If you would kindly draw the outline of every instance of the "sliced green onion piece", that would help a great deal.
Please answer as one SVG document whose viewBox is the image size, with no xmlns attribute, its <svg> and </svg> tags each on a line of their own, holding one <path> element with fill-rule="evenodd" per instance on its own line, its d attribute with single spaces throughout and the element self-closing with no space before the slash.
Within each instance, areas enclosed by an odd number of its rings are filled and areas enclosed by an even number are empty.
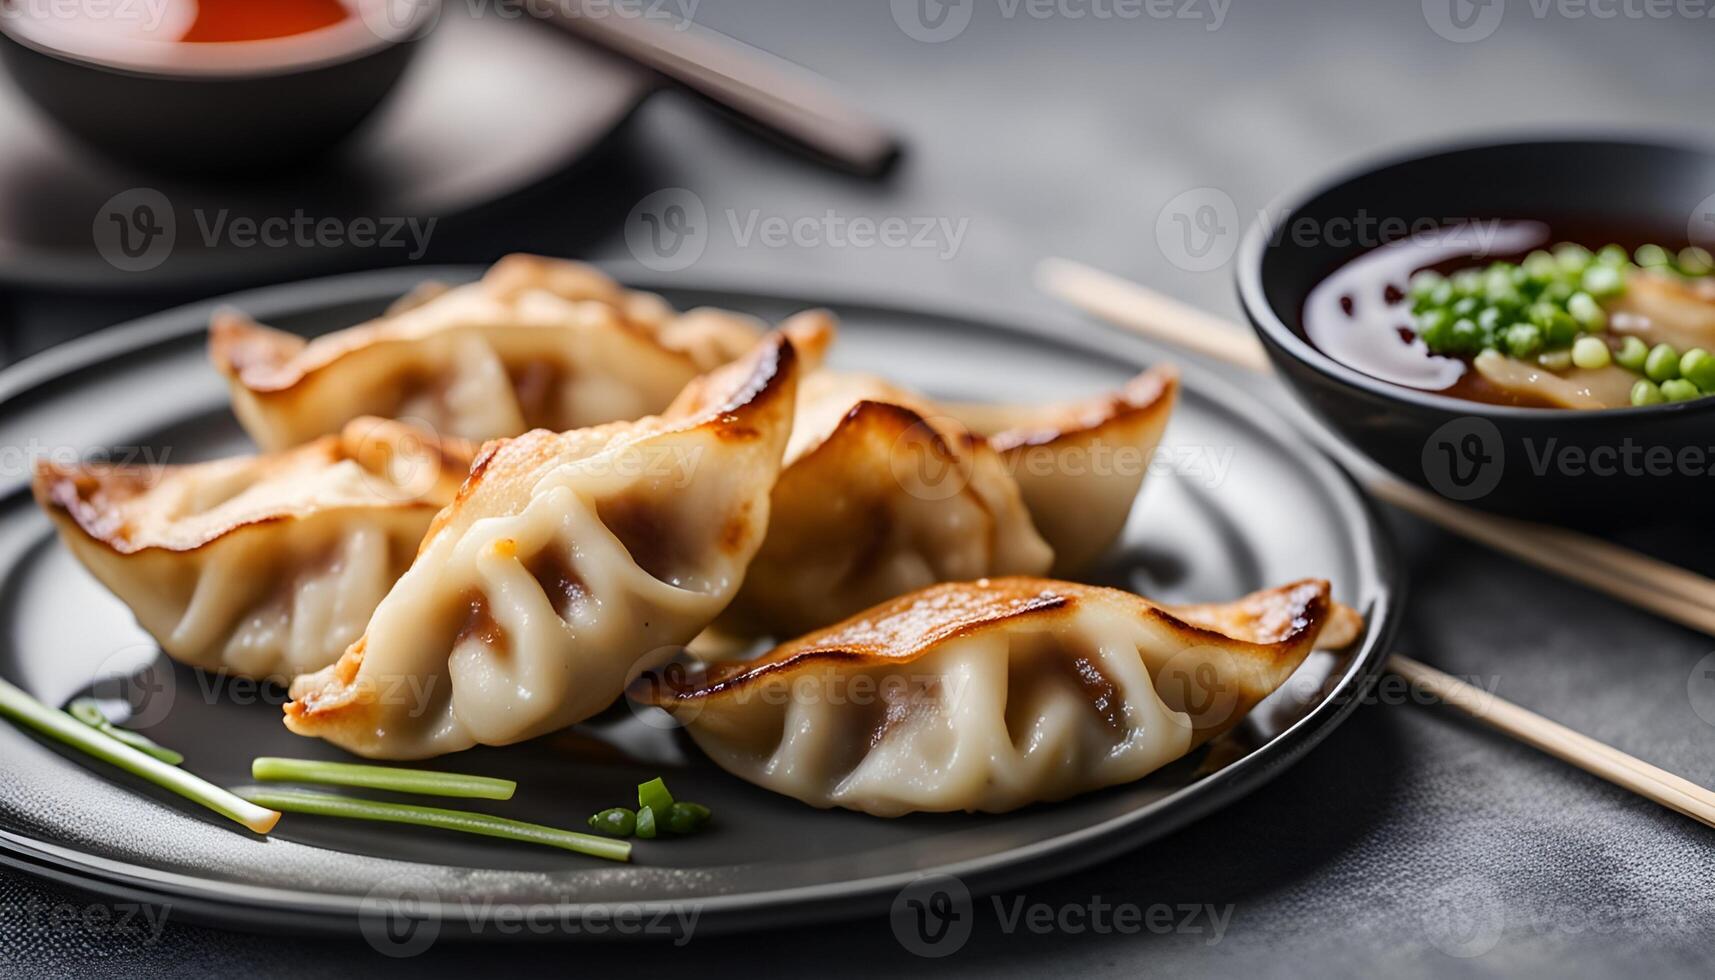
<svg viewBox="0 0 1715 980">
<path fill-rule="evenodd" d="M 1679 353 L 1668 343 L 1659 343 L 1652 348 L 1645 360 L 1644 373 L 1648 379 L 1658 383 L 1678 377 L 1680 357 Z"/>
<path fill-rule="evenodd" d="M 1693 348 L 1682 356 L 1680 363 L 1680 376 L 1693 383 L 1704 392 L 1715 392 L 1715 357 L 1702 348 Z"/>
<path fill-rule="evenodd" d="M 1585 331 L 1599 331 L 1606 325 L 1607 319 L 1606 313 L 1588 293 L 1579 292 L 1570 297 L 1567 304 L 1568 313 Z"/>
<path fill-rule="evenodd" d="M 94 728 L 100 728 L 110 723 L 93 698 L 78 698 L 70 703 L 66 709 L 68 713 L 81 722 Z"/>
<path fill-rule="evenodd" d="M 1590 370 L 1598 369 L 1608 366 L 1612 359 L 1612 354 L 1606 343 L 1598 337 L 1584 336 L 1575 341 L 1571 351 L 1571 362 L 1580 368 Z"/>
<path fill-rule="evenodd" d="M 1554 248 L 1553 256 L 1564 273 L 1581 273 L 1591 261 L 1593 257 L 1588 249 L 1574 243 L 1561 243 Z"/>
<path fill-rule="evenodd" d="M 515 781 L 493 777 L 361 764 L 260 756 L 252 763 L 252 777 L 260 781 L 289 781 L 386 790 L 435 796 L 507 800 L 513 797 L 517 785 Z"/>
<path fill-rule="evenodd" d="M 67 708 L 68 713 L 81 722 L 126 744 L 171 765 L 177 766 L 183 763 L 184 757 L 176 751 L 162 746 L 138 732 L 116 726 L 107 718 L 94 698 L 80 698 L 73 701 Z"/>
<path fill-rule="evenodd" d="M 475 812 L 363 799 L 316 791 L 255 788 L 239 790 L 240 795 L 254 803 L 287 812 L 420 826 L 474 834 L 555 847 L 590 856 L 623 862 L 630 859 L 631 846 L 628 842 Z"/>
<path fill-rule="evenodd" d="M 279 813 L 247 801 L 224 789 L 141 751 L 91 727 L 69 714 L 49 707 L 7 681 L 0 680 L 0 713 L 17 723 L 62 742 L 221 814 L 260 834 L 268 833 L 280 817 Z"/>
<path fill-rule="evenodd" d="M 1581 283 L 1583 291 L 1598 299 L 1614 296 L 1624 291 L 1624 282 L 1622 273 L 1612 265 L 1594 265 L 1585 269 Z"/>
<path fill-rule="evenodd" d="M 1646 244 L 1637 248 L 1634 254 L 1635 261 L 1640 266 L 1646 268 L 1664 266 L 1671 262 L 1671 257 L 1662 246 L 1654 244 Z"/>
<path fill-rule="evenodd" d="M 693 833 L 705 826 L 711 817 L 711 811 L 706 807 L 699 804 L 681 801 L 675 803 L 669 812 L 666 819 L 667 828 L 674 834 L 684 835 Z"/>
<path fill-rule="evenodd" d="M 637 837 L 644 839 L 654 839 L 658 833 L 657 817 L 655 811 L 649 806 L 641 806 L 636 814 L 634 832 Z"/>
<path fill-rule="evenodd" d="M 664 817 L 674 803 L 674 798 L 668 790 L 662 778 L 657 777 L 638 786 L 638 806 L 652 808 L 658 816 Z"/>
<path fill-rule="evenodd" d="M 181 765 L 184 761 L 183 755 L 175 750 L 162 746 L 137 732 L 116 726 L 109 722 L 101 727 L 100 731 L 131 747 L 147 754 L 169 765 L 176 766 Z"/>
<path fill-rule="evenodd" d="M 1645 363 L 1650 351 L 1649 345 L 1636 336 L 1626 336 L 1622 342 L 1621 348 L 1615 355 L 1615 361 L 1627 369 L 1641 373 L 1644 369 Z"/>
<path fill-rule="evenodd" d="M 1682 273 L 1692 276 L 1699 276 L 1706 275 L 1715 270 L 1715 259 L 1708 250 L 1697 246 L 1692 246 L 1681 250 L 1678 254 L 1678 268 Z"/>
<path fill-rule="evenodd" d="M 591 816 L 588 822 L 592 829 L 619 837 L 628 837 L 633 834 L 636 824 L 636 814 L 627 808 L 609 808 Z"/>
<path fill-rule="evenodd" d="M 1695 384 L 1682 378 L 1674 378 L 1661 383 L 1659 387 L 1662 394 L 1669 402 L 1687 401 L 1701 397 L 1701 393 Z"/>
</svg>

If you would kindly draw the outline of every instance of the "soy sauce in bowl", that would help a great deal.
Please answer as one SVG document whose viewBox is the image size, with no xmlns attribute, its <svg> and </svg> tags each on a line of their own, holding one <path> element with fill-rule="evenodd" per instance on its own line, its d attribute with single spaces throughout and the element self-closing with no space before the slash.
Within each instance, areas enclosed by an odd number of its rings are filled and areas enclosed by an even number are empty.
<svg viewBox="0 0 1715 980">
<path fill-rule="evenodd" d="M 1544 408 L 1606 408 L 1709 394 L 1678 382 L 1680 372 L 1665 372 L 1666 354 L 1657 355 L 1655 374 L 1636 363 L 1641 349 L 1669 348 L 1677 358 L 1704 347 L 1715 353 L 1715 279 L 1707 276 L 1707 253 L 1658 230 L 1558 221 L 1494 219 L 1450 224 L 1376 247 L 1352 259 L 1311 288 L 1305 299 L 1301 321 L 1305 338 L 1324 354 L 1369 376 L 1408 388 L 1496 405 Z M 1464 342 L 1447 335 L 1461 317 L 1484 326 Z M 1585 293 L 1585 276 L 1604 277 L 1604 288 Z M 1481 284 L 1497 281 L 1502 295 L 1487 293 Z M 1575 323 L 1568 310 L 1591 317 Z M 1440 283 L 1444 296 L 1433 296 L 1430 288 Z M 1572 362 L 1575 342 L 1583 363 Z"/>
</svg>

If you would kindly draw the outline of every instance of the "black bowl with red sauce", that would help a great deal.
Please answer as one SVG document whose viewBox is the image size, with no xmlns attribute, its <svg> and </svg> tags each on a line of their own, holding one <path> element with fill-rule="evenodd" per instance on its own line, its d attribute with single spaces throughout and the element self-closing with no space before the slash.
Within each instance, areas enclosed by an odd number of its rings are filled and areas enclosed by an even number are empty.
<svg viewBox="0 0 1715 980">
<path fill-rule="evenodd" d="M 1410 352 L 1410 305 L 1400 295 L 1410 271 L 1510 260 L 1547 242 L 1573 241 L 1593 249 L 1609 243 L 1710 244 L 1715 235 L 1715 150 L 1689 145 L 1602 139 L 1554 139 L 1464 146 L 1393 159 L 1340 175 L 1269 209 L 1243 241 L 1237 272 L 1241 304 L 1278 371 L 1317 417 L 1384 468 L 1447 498 L 1496 512 L 1540 520 L 1603 524 L 1661 517 L 1662 509 L 1715 500 L 1715 398 L 1591 411 L 1544 407 L 1501 396 L 1456 366 Z M 1390 248 L 1400 269 L 1365 269 L 1363 257 Z M 1435 249 L 1422 242 L 1459 243 L 1458 230 L 1470 246 Z"/>
<path fill-rule="evenodd" d="M 441 0 L 154 0 L 148 3 L 85 5 L 22 0 L 0 0 L 0 59 L 24 93 L 68 134 L 99 152 L 122 162 L 172 174 L 227 174 L 286 169 L 331 148 L 358 127 L 392 90 L 416 49 L 416 41 L 437 21 Z"/>
</svg>

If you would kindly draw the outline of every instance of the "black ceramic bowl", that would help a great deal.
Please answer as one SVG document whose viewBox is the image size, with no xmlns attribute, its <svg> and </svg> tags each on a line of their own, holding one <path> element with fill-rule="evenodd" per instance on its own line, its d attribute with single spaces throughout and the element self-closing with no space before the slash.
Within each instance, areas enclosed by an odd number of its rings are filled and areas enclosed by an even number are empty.
<svg viewBox="0 0 1715 980">
<path fill-rule="evenodd" d="M 20 87 L 51 119 L 83 142 L 114 159 L 166 172 L 201 174 L 280 169 L 327 150 L 355 129 L 387 95 L 406 67 L 418 40 L 437 19 L 440 0 L 349 0 L 354 15 L 320 30 L 274 39 L 210 43 L 179 43 L 171 25 L 153 21 L 114 25 L 97 18 L 70 21 L 63 5 L 0 0 L 0 57 Z M 170 12 L 195 5 L 141 4 L 100 9 Z"/>
<path fill-rule="evenodd" d="M 1702 211 L 1715 208 L 1715 152 L 1686 146 L 1607 140 L 1566 139 L 1463 146 L 1374 164 L 1336 177 L 1269 209 L 1243 241 L 1237 273 L 1241 304 L 1279 372 L 1314 413 L 1356 447 L 1392 472 L 1454 500 L 1519 517 L 1596 522 L 1662 514 L 1661 508 L 1715 500 L 1715 398 L 1645 407 L 1584 411 L 1498 406 L 1402 387 L 1341 364 L 1307 342 L 1301 317 L 1309 290 L 1340 266 L 1387 237 L 1386 232 L 1426 220 L 1527 218 L 1586 227 L 1660 228 L 1684 240 Z"/>
</svg>

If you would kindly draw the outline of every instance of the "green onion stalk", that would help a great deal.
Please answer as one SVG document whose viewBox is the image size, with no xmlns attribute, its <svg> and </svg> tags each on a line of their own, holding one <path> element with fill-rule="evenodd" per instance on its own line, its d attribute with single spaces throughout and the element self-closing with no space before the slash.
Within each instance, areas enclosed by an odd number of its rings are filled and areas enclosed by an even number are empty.
<svg viewBox="0 0 1715 980">
<path fill-rule="evenodd" d="M 68 713 L 50 707 L 9 682 L 0 678 L 0 714 L 17 724 L 59 741 L 238 822 L 258 834 L 266 834 L 273 829 L 281 814 L 237 795 L 121 741 L 105 731 L 87 724 Z"/>
<path fill-rule="evenodd" d="M 559 848 L 594 857 L 623 862 L 629 860 L 632 846 L 626 841 L 566 830 L 475 812 L 371 800 L 315 791 L 258 788 L 240 789 L 239 794 L 252 803 L 286 812 L 412 825 L 480 835 Z"/>
<path fill-rule="evenodd" d="M 512 799 L 517 787 L 516 781 L 492 777 L 360 764 L 260 756 L 252 762 L 253 779 L 264 782 L 287 781 L 384 790 L 438 796 L 485 799 L 502 801 Z"/>
</svg>

